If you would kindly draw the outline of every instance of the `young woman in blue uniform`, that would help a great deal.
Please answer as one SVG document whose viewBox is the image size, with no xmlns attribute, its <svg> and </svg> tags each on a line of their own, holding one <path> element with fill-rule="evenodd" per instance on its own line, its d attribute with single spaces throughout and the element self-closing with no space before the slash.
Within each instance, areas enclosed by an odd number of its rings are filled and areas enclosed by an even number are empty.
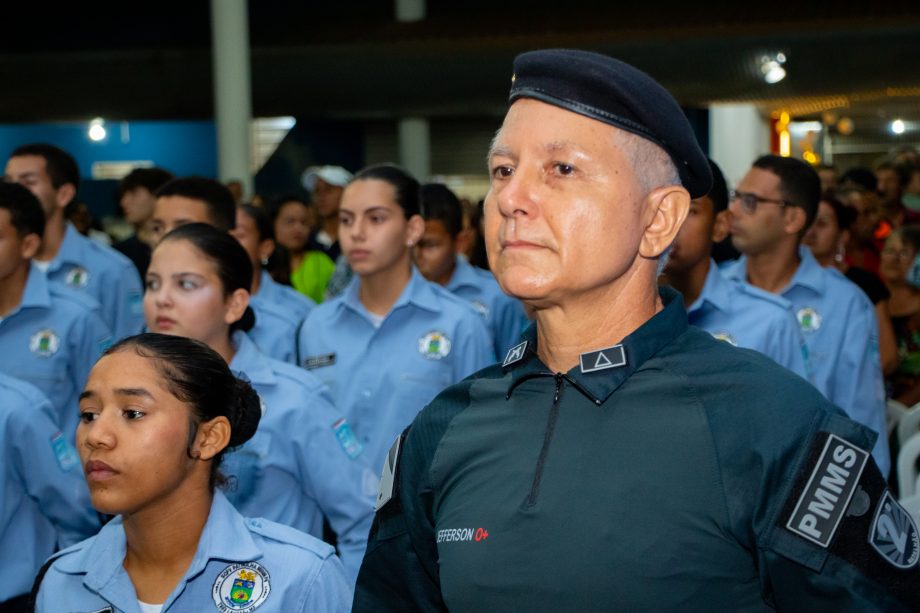
<svg viewBox="0 0 920 613">
<path fill-rule="evenodd" d="M 392 441 L 440 390 L 493 362 L 492 340 L 482 317 L 465 300 L 426 280 L 412 265 L 411 251 L 424 232 L 424 222 L 419 213 L 419 183 L 395 165 L 371 166 L 359 172 L 345 189 L 340 208 L 339 241 L 356 277 L 340 297 L 316 307 L 302 326 L 298 344 L 301 363 L 331 386 L 336 404 L 352 424 L 371 461 L 379 468 Z"/>
<path fill-rule="evenodd" d="M 235 227 L 230 232 L 242 245 L 249 257 L 253 270 L 250 305 L 256 316 L 255 326 L 248 333 L 261 351 L 269 357 L 296 364 L 296 337 L 300 326 L 306 316 L 315 306 L 313 300 L 293 289 L 276 282 L 264 268 L 275 249 L 271 223 L 264 211 L 251 205 L 245 204 L 237 207 Z"/>
<path fill-rule="evenodd" d="M 219 468 L 225 450 L 245 443 L 256 432 L 261 413 L 259 398 L 249 384 L 234 377 L 221 357 L 199 341 L 156 334 L 146 334 L 127 338 L 108 351 L 93 368 L 80 400 L 81 422 L 77 432 L 78 448 L 94 506 L 101 512 L 118 515 L 95 536 L 55 555 L 39 576 L 34 589 L 37 612 L 104 611 L 135 613 L 178 611 L 252 611 L 264 605 L 266 611 L 346 611 L 351 590 L 332 548 L 300 532 L 264 519 L 245 519 L 215 487 L 224 480 Z"/>
<path fill-rule="evenodd" d="M 205 343 L 223 357 L 233 370 L 247 377 L 259 395 L 263 410 L 261 425 L 253 438 L 227 458 L 227 474 L 235 478 L 235 486 L 227 491 L 228 498 L 244 515 L 268 518 L 321 538 L 324 515 L 338 536 L 338 545 L 345 566 L 353 581 L 364 551 L 372 517 L 377 471 L 365 464 L 365 454 L 320 381 L 303 369 L 270 358 L 261 353 L 245 332 L 252 324 L 253 315 L 248 305 L 252 273 L 246 252 L 230 235 L 205 224 L 186 224 L 165 236 L 153 252 L 147 277 L 144 309 L 149 331 L 193 338 Z"/>
</svg>

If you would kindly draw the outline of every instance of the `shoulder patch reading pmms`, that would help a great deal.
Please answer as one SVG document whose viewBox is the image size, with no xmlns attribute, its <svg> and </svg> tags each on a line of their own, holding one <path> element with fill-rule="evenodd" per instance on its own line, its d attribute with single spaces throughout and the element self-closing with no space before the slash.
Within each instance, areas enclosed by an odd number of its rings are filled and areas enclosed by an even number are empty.
<svg viewBox="0 0 920 613">
<path fill-rule="evenodd" d="M 869 456 L 868 452 L 831 433 L 828 438 L 791 515 L 785 526 L 788 530 L 822 547 L 828 547 L 847 508 Z"/>
</svg>

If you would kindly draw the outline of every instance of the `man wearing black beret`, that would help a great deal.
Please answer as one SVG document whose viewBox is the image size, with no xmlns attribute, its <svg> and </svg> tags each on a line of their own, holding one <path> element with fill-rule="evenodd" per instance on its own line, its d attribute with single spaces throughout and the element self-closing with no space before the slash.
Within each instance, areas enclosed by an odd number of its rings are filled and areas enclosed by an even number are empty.
<svg viewBox="0 0 920 613">
<path fill-rule="evenodd" d="M 552 50 L 526 53 L 516 58 L 509 110 L 489 154 L 491 186 L 485 205 L 485 231 L 490 263 L 503 290 L 534 308 L 536 322 L 502 361 L 445 390 L 420 414 L 389 452 L 378 496 L 377 514 L 356 588 L 354 611 L 410 611 L 819 610 L 888 610 L 920 607 L 917 564 L 920 551 L 916 526 L 891 497 L 869 453 L 875 436 L 830 405 L 811 385 L 755 352 L 734 348 L 689 325 L 678 294 L 668 289 L 656 290 L 656 274 L 689 209 L 690 198 L 707 194 L 711 181 L 709 165 L 677 103 L 661 86 L 639 70 L 610 58 L 580 51 Z"/>
</svg>

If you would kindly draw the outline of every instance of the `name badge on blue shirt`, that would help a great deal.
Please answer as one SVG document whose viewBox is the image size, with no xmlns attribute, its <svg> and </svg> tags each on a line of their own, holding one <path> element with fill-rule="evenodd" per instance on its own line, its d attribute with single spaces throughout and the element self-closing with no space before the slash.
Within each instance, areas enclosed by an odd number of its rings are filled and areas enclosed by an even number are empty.
<svg viewBox="0 0 920 613">
<path fill-rule="evenodd" d="M 341 418 L 332 425 L 336 437 L 342 448 L 348 457 L 353 460 L 359 456 L 363 450 L 363 446 L 354 434 L 353 431 L 345 418 Z"/>
<path fill-rule="evenodd" d="M 57 432 L 50 440 L 52 449 L 55 455 L 59 467 L 62 471 L 67 472 L 80 465 L 79 457 L 75 449 L 65 438 L 61 432 Z"/>
<path fill-rule="evenodd" d="M 305 358 L 303 362 L 303 367 L 306 369 L 314 369 L 326 366 L 334 365 L 336 361 L 336 353 L 329 353 Z"/>
</svg>

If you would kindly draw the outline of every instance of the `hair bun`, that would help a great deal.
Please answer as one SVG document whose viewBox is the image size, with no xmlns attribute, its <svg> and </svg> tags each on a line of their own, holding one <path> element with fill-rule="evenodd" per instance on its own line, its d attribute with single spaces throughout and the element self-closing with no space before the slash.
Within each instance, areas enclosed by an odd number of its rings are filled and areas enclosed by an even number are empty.
<svg viewBox="0 0 920 613">
<path fill-rule="evenodd" d="M 260 397 L 249 383 L 239 378 L 235 378 L 235 384 L 228 413 L 231 429 L 231 434 L 228 447 L 238 447 L 250 439 L 256 432 L 262 413 Z"/>
</svg>

